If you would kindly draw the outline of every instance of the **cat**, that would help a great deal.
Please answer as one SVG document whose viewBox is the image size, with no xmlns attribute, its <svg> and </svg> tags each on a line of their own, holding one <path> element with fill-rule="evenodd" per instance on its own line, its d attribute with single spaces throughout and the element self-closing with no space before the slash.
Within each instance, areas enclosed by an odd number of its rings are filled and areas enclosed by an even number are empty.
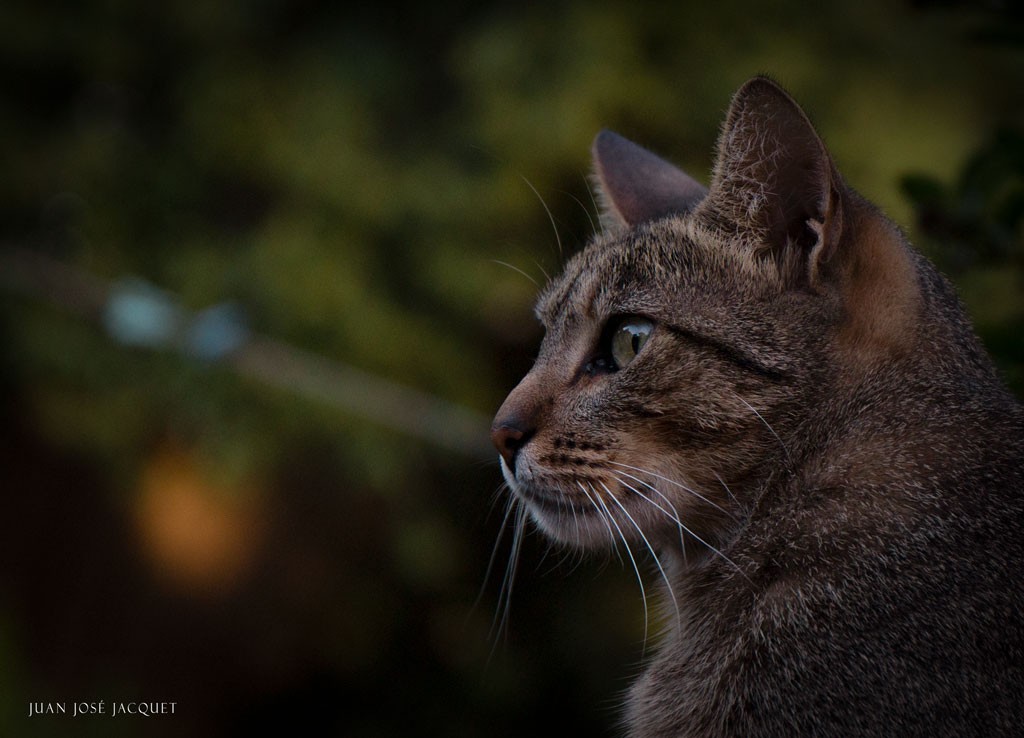
<svg viewBox="0 0 1024 738">
<path fill-rule="evenodd" d="M 796 102 L 775 81 L 757 76 L 735 93 L 721 133 L 710 188 L 615 132 L 602 131 L 592 147 L 604 212 L 604 229 L 544 288 L 535 310 L 546 331 L 535 365 L 503 403 L 491 427 L 507 486 L 545 536 L 577 549 L 649 550 L 663 594 L 666 632 L 626 699 L 624 722 L 629 736 L 1004 736 L 1024 733 L 1024 412 L 994 371 L 952 287 L 885 216 L 845 184 L 818 134 Z"/>
</svg>

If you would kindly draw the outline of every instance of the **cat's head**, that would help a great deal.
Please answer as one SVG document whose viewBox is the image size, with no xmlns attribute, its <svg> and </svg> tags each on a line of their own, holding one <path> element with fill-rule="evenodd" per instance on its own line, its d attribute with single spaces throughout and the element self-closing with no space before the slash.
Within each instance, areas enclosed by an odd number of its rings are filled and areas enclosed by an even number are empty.
<svg viewBox="0 0 1024 738">
<path fill-rule="evenodd" d="M 593 148 L 596 176 L 605 207 L 606 230 L 572 259 L 542 293 L 536 311 L 547 332 L 534 367 L 506 399 L 494 421 L 492 434 L 507 482 L 545 533 L 558 540 L 582 547 L 605 546 L 618 540 L 695 540 L 709 545 L 752 505 L 751 493 L 770 477 L 790 473 L 818 420 L 816 413 L 852 373 L 900 349 L 916 300 L 912 264 L 896 230 L 844 186 L 820 138 L 796 103 L 772 81 L 756 77 L 736 94 L 724 125 L 710 189 L 656 156 L 610 131 L 599 134 Z"/>
</svg>

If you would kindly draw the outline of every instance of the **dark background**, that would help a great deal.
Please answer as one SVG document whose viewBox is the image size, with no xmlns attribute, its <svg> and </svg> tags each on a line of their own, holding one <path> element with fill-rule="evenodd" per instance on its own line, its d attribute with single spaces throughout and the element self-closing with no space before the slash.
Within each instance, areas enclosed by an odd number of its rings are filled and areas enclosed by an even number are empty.
<svg viewBox="0 0 1024 738">
<path fill-rule="evenodd" d="M 775 75 L 808 108 L 848 181 L 887 211 L 959 285 L 981 334 L 1018 394 L 1024 389 L 1024 138 L 1022 18 L 1007 4 L 844 0 L 811 11 L 805 2 L 449 4 L 355 10 L 316 0 L 140 3 L 106 0 L 57 3 L 12 1 L 0 7 L 0 696 L 0 735 L 241 736 L 263 729 L 336 736 L 615 735 L 618 703 L 643 658 L 643 613 L 638 586 L 612 556 L 579 563 L 530 534 L 525 541 L 505 635 L 492 628 L 509 551 L 498 467 L 487 440 L 488 419 L 530 363 L 540 335 L 530 310 L 536 286 L 589 237 L 597 214 L 587 185 L 589 141 L 604 125 L 642 142 L 706 180 L 716 133 L 732 92 L 755 72 Z M 29 702 L 174 702 L 174 717 L 27 716 Z"/>
</svg>

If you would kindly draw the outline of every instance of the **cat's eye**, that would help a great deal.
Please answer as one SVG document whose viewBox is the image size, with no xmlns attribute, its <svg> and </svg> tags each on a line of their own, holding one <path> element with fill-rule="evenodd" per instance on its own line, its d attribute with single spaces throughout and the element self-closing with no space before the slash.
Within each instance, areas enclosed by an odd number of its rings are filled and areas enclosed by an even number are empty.
<svg viewBox="0 0 1024 738">
<path fill-rule="evenodd" d="M 638 317 L 628 317 L 620 320 L 610 334 L 610 353 L 616 369 L 623 369 L 636 357 L 648 339 L 653 330 L 654 326 L 652 322 L 644 318 Z"/>
</svg>

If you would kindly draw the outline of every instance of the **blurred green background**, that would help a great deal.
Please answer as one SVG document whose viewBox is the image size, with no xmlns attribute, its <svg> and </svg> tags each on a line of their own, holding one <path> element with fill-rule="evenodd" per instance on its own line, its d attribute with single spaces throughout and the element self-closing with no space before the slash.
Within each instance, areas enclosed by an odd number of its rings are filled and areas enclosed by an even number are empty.
<svg viewBox="0 0 1024 738">
<path fill-rule="evenodd" d="M 504 512 L 499 470 L 486 440 L 489 417 L 530 364 L 540 335 L 530 310 L 537 286 L 589 238 L 597 214 L 587 185 L 589 141 L 605 125 L 641 142 L 707 180 L 716 133 L 732 92 L 755 72 L 775 75 L 806 106 L 849 182 L 889 213 L 956 280 L 984 338 L 1018 395 L 1024 388 L 1024 32 L 1014 4 L 845 0 L 810 9 L 807 3 L 451 3 L 358 9 L 320 0 L 139 3 L 105 0 L 65 3 L 10 1 L 0 6 L 0 472 L 0 735 L 245 736 L 258 729 L 341 736 L 615 735 L 618 703 L 643 658 L 643 612 L 636 584 L 614 559 L 575 563 L 531 535 L 525 542 L 506 635 L 490 633 L 509 547 L 507 534 L 497 545 L 495 572 L 483 580 Z M 29 702 L 176 701 L 174 718 L 27 717 Z"/>
</svg>

